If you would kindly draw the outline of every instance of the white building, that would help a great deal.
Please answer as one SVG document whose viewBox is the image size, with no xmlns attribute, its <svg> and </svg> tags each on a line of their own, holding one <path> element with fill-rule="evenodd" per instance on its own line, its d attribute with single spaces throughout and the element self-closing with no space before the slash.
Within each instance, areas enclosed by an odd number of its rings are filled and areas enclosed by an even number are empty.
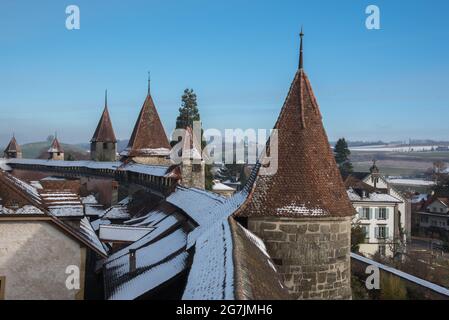
<svg viewBox="0 0 449 320">
<path fill-rule="evenodd" d="M 351 188 L 348 191 L 348 195 L 355 208 L 357 213 L 354 219 L 354 223 L 359 223 L 365 234 L 365 242 L 359 246 L 359 252 L 368 256 L 373 255 L 378 251 L 381 255 L 392 256 L 399 237 L 398 218 L 398 208 L 402 201 L 388 194 L 377 193 L 375 192 L 371 193 L 363 191 L 359 192 Z"/>
<path fill-rule="evenodd" d="M 361 172 L 353 173 L 345 179 L 345 184 L 348 189 L 348 195 L 357 212 L 354 221 L 360 223 L 362 227 L 366 232 L 366 239 L 364 244 L 360 245 L 359 251 L 363 254 L 372 255 L 378 251 L 382 255 L 392 256 L 395 250 L 400 250 L 398 243 L 406 243 L 410 239 L 411 227 L 411 208 L 410 201 L 406 198 L 389 183 L 384 177 L 380 175 L 377 167 L 374 163 L 369 172 Z"/>
<path fill-rule="evenodd" d="M 432 202 L 423 208 L 425 209 L 418 212 L 419 218 L 419 228 L 431 228 L 435 230 L 449 231 L 449 199 L 447 198 L 437 197 L 439 198 L 434 198 Z"/>
</svg>

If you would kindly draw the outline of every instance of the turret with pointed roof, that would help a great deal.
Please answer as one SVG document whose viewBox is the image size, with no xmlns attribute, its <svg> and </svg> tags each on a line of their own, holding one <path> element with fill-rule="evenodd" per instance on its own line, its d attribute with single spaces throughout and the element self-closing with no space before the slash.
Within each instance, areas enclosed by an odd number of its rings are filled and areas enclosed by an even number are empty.
<svg viewBox="0 0 449 320">
<path fill-rule="evenodd" d="M 181 175 L 181 185 L 188 187 L 195 187 L 201 189 L 205 189 L 205 162 L 202 157 L 200 132 L 194 132 L 189 125 L 184 131 L 182 150 Z"/>
<path fill-rule="evenodd" d="M 277 131 L 278 144 L 277 149 L 278 166 L 276 174 L 270 175 L 263 175 L 259 173 L 252 189 L 252 201 L 241 215 L 252 216 L 350 216 L 354 214 L 354 210 L 349 200 L 322 123 L 321 113 L 308 78 L 303 68 L 302 40 L 301 42 L 300 63 L 291 87 L 276 123 L 274 127 Z M 303 35 L 301 30 L 301 40 Z"/>
<path fill-rule="evenodd" d="M 64 160 L 64 151 L 62 147 L 57 138 L 57 137 L 56 133 L 55 136 L 49 149 L 48 148 L 49 160 Z"/>
<path fill-rule="evenodd" d="M 349 200 L 322 123 L 322 117 L 308 78 L 303 67 L 303 33 L 301 29 L 301 38 L 299 66 L 274 128 L 277 134 L 271 136 L 270 157 L 264 156 L 254 170 L 256 175 L 244 189 L 249 193 L 246 201 L 235 214 L 240 219 L 247 224 L 249 229 L 261 237 L 284 279 L 284 283 L 295 299 L 319 298 L 336 299 L 346 299 L 351 297 L 350 278 L 350 240 L 351 220 L 355 210 Z M 277 149 L 274 145 L 277 137 Z M 268 167 L 275 169 L 271 173 Z"/>
<path fill-rule="evenodd" d="M 95 161 L 116 161 L 116 145 L 117 141 L 112 125 L 111 119 L 109 113 L 107 99 L 107 89 L 105 95 L 105 102 L 104 109 L 99 122 L 93 136 L 91 140 L 91 159 Z"/>
<path fill-rule="evenodd" d="M 170 145 L 166 134 L 160 119 L 150 92 L 150 85 L 148 85 L 148 92 L 140 112 L 127 147 L 121 154 L 123 156 L 136 162 L 151 164 L 166 164 L 170 161 L 166 159 L 169 155 L 170 151 Z"/>
<path fill-rule="evenodd" d="M 14 134 L 4 152 L 4 156 L 7 158 L 22 158 L 22 153 L 20 145 L 17 143 Z"/>
</svg>

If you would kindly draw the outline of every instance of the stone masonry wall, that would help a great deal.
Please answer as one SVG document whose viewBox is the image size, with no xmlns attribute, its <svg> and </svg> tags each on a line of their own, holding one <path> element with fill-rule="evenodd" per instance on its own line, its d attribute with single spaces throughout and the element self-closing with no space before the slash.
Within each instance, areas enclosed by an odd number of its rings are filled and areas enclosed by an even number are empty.
<svg viewBox="0 0 449 320">
<path fill-rule="evenodd" d="M 105 146 L 103 142 L 92 142 L 91 145 L 91 159 L 95 161 L 116 161 L 116 143 L 111 142 L 107 142 Z"/>
<path fill-rule="evenodd" d="M 350 274 L 350 221 L 351 217 L 337 218 L 328 217 L 324 218 L 292 218 L 262 217 L 258 218 L 250 217 L 248 221 L 248 228 L 263 240 L 269 253 L 282 276 L 285 284 L 293 298 L 298 299 L 351 299 Z"/>
</svg>

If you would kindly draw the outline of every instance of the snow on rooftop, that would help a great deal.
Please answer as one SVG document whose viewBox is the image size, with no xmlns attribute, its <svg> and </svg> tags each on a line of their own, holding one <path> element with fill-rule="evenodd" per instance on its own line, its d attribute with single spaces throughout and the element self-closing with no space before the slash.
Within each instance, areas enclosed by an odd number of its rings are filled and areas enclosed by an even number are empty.
<svg viewBox="0 0 449 320">
<path fill-rule="evenodd" d="M 215 191 L 235 191 L 236 189 L 229 186 L 220 182 L 214 182 L 213 187 L 212 185 L 212 190 Z"/>
<path fill-rule="evenodd" d="M 234 269 L 232 251 L 233 253 L 233 246 L 232 237 L 228 221 L 226 220 L 216 224 L 212 228 L 198 237 L 195 247 L 195 252 L 191 269 L 188 277 L 187 284 L 182 299 L 185 300 L 230 300 L 234 299 Z"/>
<path fill-rule="evenodd" d="M 324 216 L 329 215 L 327 211 L 321 208 L 317 207 L 309 207 L 304 204 L 300 204 L 292 203 L 292 204 L 279 208 L 277 208 L 277 214 L 283 215 L 285 214 L 289 214 L 305 216 Z"/>
<path fill-rule="evenodd" d="M 187 236 L 187 232 L 181 228 L 183 223 L 185 219 L 180 213 L 176 213 L 166 217 L 158 223 L 154 225 L 155 229 L 137 241 L 122 249 L 112 254 L 108 259 L 108 261 L 114 260 L 121 256 L 126 255 L 129 251 L 129 249 L 136 249 L 147 245 L 153 242 L 158 239 L 162 236 L 174 230 L 180 230 Z"/>
<path fill-rule="evenodd" d="M 30 205 L 26 205 L 20 208 L 16 209 L 7 208 L 0 205 L 0 214 L 22 214 L 26 215 L 29 214 L 44 214 L 44 212 L 38 208 L 34 206 Z"/>
<path fill-rule="evenodd" d="M 115 205 L 106 210 L 104 216 L 103 214 L 102 218 L 107 219 L 129 219 L 130 217 L 127 206 L 119 205 Z"/>
<path fill-rule="evenodd" d="M 175 191 L 167 197 L 166 201 L 176 206 L 182 210 L 200 225 L 210 219 L 210 215 L 215 212 L 211 209 L 214 207 L 224 203 L 228 199 L 218 194 L 195 188 L 191 188 L 177 187 Z M 208 207 L 211 210 L 203 210 Z"/>
<path fill-rule="evenodd" d="M 57 217 L 79 217 L 84 215 L 83 212 L 83 206 L 67 206 L 61 205 L 63 206 L 48 206 L 48 208 L 49 212 Z"/>
<path fill-rule="evenodd" d="M 106 292 L 109 299 L 134 299 L 151 290 L 182 272 L 187 266 L 188 253 L 184 251 L 186 243 L 186 235 L 180 228 L 160 240 L 148 245 L 137 248 L 135 252 L 136 268 L 135 272 L 130 272 L 130 264 L 129 249 L 128 253 L 115 259 L 109 257 L 105 265 L 105 274 Z"/>
<path fill-rule="evenodd" d="M 151 268 L 145 270 L 128 281 L 119 284 L 115 287 L 111 287 L 108 291 L 108 284 L 106 284 L 106 288 L 109 300 L 130 300 L 135 299 L 149 291 L 170 280 L 182 272 L 187 268 L 188 258 L 188 252 L 182 252 Z"/>
<path fill-rule="evenodd" d="M 84 204 L 98 204 L 98 202 L 94 195 L 89 195 L 85 197 L 81 197 L 81 202 Z"/>
<path fill-rule="evenodd" d="M 97 236 L 89 221 L 85 216 L 84 218 L 80 220 L 80 227 L 79 231 L 97 250 L 101 252 L 105 255 L 107 255 L 106 248 L 101 242 Z"/>
<path fill-rule="evenodd" d="M 348 198 L 349 196 L 350 201 L 365 202 L 387 202 L 398 203 L 402 202 L 402 201 L 388 194 L 382 193 L 375 193 L 377 192 L 367 194 L 367 196 L 362 197 L 358 194 L 351 188 L 347 190 Z"/>
<path fill-rule="evenodd" d="M 98 231 L 101 225 L 107 225 L 113 223 L 109 220 L 100 218 L 93 221 L 91 223 L 93 230 Z"/>
<path fill-rule="evenodd" d="M 19 188 L 28 194 L 34 200 L 39 203 L 41 203 L 41 198 L 36 188 L 25 182 L 9 174 L 5 174 L 5 178 L 7 179 Z"/>
<path fill-rule="evenodd" d="M 38 190 L 42 190 L 43 188 L 43 187 L 39 181 L 30 181 L 30 185 L 34 187 L 34 188 Z"/>
<path fill-rule="evenodd" d="M 110 242 L 108 241 L 134 242 L 151 232 L 154 228 L 117 225 L 108 224 L 110 225 L 102 224 L 99 228 L 99 238 L 103 241 Z"/>
<path fill-rule="evenodd" d="M 7 165 L 7 160 L 9 159 L 1 158 L 0 159 L 0 169 L 5 171 L 9 171 L 13 169 L 11 167 Z"/>
</svg>

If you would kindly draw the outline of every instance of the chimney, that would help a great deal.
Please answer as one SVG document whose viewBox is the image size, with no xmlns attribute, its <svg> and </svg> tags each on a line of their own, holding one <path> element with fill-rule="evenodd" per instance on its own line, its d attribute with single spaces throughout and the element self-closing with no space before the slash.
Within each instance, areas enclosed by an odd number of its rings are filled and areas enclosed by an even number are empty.
<svg viewBox="0 0 449 320">
<path fill-rule="evenodd" d="M 135 271 L 136 269 L 136 249 L 129 249 L 129 272 L 131 273 Z"/>
</svg>

